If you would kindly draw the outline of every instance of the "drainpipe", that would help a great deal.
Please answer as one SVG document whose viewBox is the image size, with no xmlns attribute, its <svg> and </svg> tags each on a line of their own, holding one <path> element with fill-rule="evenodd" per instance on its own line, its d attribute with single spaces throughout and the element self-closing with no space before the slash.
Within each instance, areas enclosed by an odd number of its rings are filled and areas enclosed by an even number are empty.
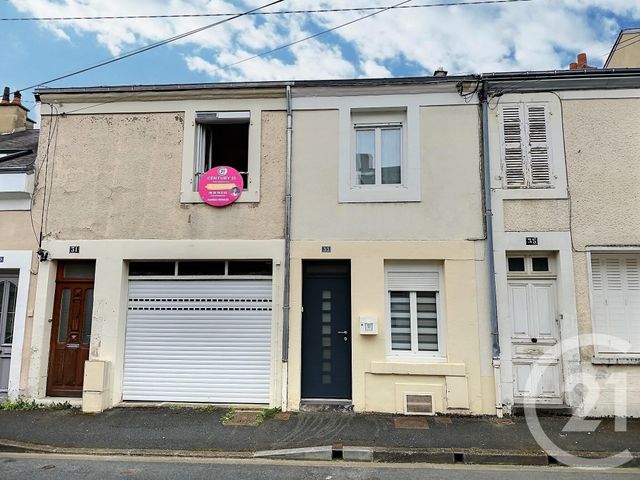
<svg viewBox="0 0 640 480">
<path fill-rule="evenodd" d="M 287 397 L 288 393 L 288 367 L 289 345 L 290 290 L 290 254 L 291 232 L 291 190 L 292 150 L 292 102 L 291 85 L 286 85 L 287 116 L 286 153 L 285 207 L 285 216 L 284 235 L 285 245 L 284 268 L 283 307 L 283 325 L 282 348 L 283 376 L 282 380 L 283 384 L 282 389 L 282 409 L 284 412 L 287 408 L 288 401 Z"/>
<path fill-rule="evenodd" d="M 494 379 L 496 391 L 496 415 L 501 418 L 503 413 L 501 397 L 500 352 L 499 331 L 497 311 L 496 279 L 495 270 L 493 227 L 492 196 L 489 143 L 489 111 L 487 82 L 483 80 L 481 92 L 482 118 L 483 163 L 484 181 L 485 219 L 487 236 L 486 234 L 486 257 L 488 261 L 490 298 L 490 317 L 492 341 L 492 363 L 494 370 Z"/>
</svg>

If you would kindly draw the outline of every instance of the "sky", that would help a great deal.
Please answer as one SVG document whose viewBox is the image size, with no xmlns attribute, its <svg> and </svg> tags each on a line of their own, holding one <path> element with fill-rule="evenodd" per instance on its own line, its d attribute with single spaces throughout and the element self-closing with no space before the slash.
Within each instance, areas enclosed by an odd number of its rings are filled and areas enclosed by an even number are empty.
<svg viewBox="0 0 640 480">
<path fill-rule="evenodd" d="M 441 66 L 451 74 L 509 71 L 563 69 L 581 52 L 587 52 L 590 65 L 601 67 L 621 28 L 640 27 L 640 0 L 521 0 L 499 3 L 460 5 L 473 0 L 413 0 L 403 3 L 404 8 L 330 12 L 306 12 L 312 10 L 376 7 L 387 7 L 398 4 L 402 0 L 285 0 L 258 12 L 306 11 L 302 13 L 279 13 L 252 15 L 234 19 L 171 43 L 99 68 L 55 82 L 50 80 L 151 44 L 230 17 L 212 16 L 156 18 L 50 20 L 5 20 L 15 18 L 155 15 L 236 14 L 263 6 L 272 0 L 0 0 L 0 85 L 23 90 L 25 102 L 33 102 L 32 85 L 42 84 L 50 87 L 311 79 L 392 77 L 428 75 Z M 304 39 L 352 21 L 348 25 L 310 39 Z M 300 40 L 295 45 L 262 55 L 266 52 Z M 459 4 L 443 6 L 428 6 L 436 3 Z"/>
</svg>

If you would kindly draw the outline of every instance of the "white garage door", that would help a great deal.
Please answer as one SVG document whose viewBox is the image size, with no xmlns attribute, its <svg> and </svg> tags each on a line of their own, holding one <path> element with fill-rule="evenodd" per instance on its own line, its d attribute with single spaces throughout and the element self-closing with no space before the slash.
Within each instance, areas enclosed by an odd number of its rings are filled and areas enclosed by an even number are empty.
<svg viewBox="0 0 640 480">
<path fill-rule="evenodd" d="M 123 400 L 231 403 L 269 403 L 272 306 L 272 289 L 270 280 L 130 280 L 123 388 Z"/>
</svg>

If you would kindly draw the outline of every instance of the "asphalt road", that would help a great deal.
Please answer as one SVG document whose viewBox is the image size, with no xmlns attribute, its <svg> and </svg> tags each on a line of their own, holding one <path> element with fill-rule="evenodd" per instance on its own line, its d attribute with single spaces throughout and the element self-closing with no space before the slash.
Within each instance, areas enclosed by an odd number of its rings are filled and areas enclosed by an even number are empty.
<svg viewBox="0 0 640 480">
<path fill-rule="evenodd" d="M 145 458 L 117 457 L 73 456 L 42 454 L 17 454 L 1 453 L 0 458 L 0 480 L 24 479 L 35 480 L 72 480 L 147 479 L 159 480 L 163 479 L 268 480 L 344 480 L 348 479 L 377 480 L 464 480 L 540 480 L 544 479 L 573 480 L 628 480 L 640 478 L 640 469 L 620 469 L 610 472 L 577 470 L 560 467 L 505 467 L 410 464 L 371 464 L 336 462 L 332 463 L 207 459 Z"/>
</svg>

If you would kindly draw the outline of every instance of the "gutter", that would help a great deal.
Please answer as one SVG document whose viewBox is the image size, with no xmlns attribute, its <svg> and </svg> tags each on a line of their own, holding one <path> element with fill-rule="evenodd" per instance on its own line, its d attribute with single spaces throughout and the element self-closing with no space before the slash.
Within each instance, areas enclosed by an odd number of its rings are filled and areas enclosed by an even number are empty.
<svg viewBox="0 0 640 480">
<path fill-rule="evenodd" d="M 482 153 L 484 194 L 486 235 L 486 256 L 488 263 L 488 272 L 490 311 L 490 319 L 492 343 L 492 362 L 494 369 L 494 378 L 496 393 L 496 414 L 500 419 L 502 415 L 500 360 L 500 349 L 499 328 L 497 310 L 496 278 L 495 269 L 493 225 L 492 196 L 489 139 L 489 120 L 488 87 L 487 81 L 483 80 L 480 95 L 482 114 Z"/>
</svg>

